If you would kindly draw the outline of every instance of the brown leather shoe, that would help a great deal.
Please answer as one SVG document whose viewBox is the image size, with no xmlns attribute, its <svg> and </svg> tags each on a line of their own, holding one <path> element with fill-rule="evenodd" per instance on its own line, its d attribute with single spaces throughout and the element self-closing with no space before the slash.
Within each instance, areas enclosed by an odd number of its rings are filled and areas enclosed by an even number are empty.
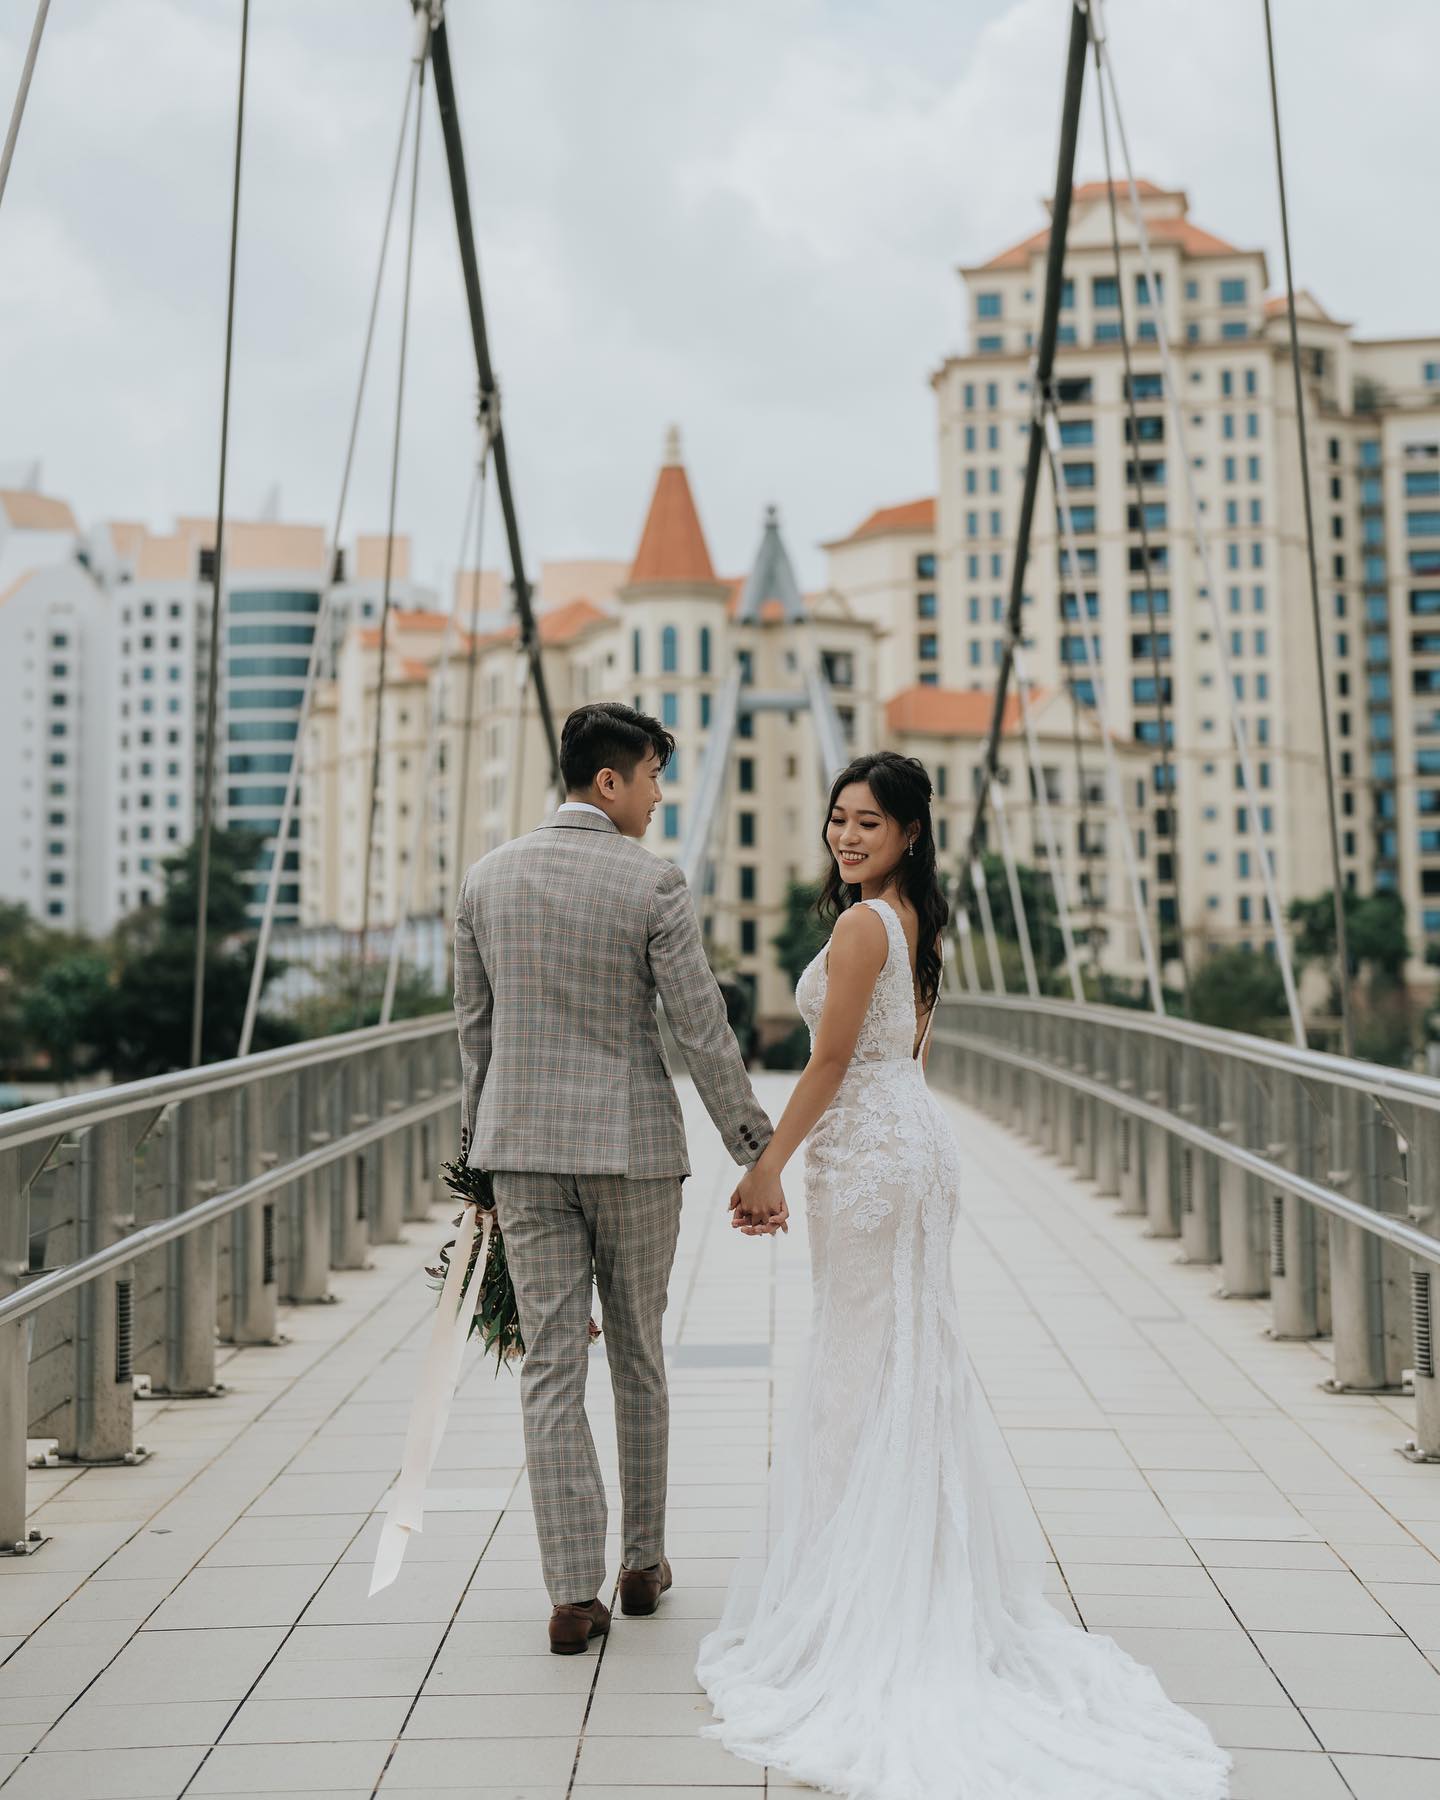
<svg viewBox="0 0 1440 1800">
<path fill-rule="evenodd" d="M 619 1595 L 622 1614 L 633 1617 L 649 1616 L 655 1613 L 661 1596 L 672 1587 L 672 1572 L 668 1559 L 662 1559 L 659 1565 L 649 1570 L 622 1569 L 619 1579 Z"/>
<path fill-rule="evenodd" d="M 550 1649 L 553 1654 L 570 1655 L 582 1653 L 593 1638 L 606 1636 L 610 1627 L 609 1609 L 597 1599 L 585 1604 L 558 1604 L 554 1606 L 549 1624 Z"/>
</svg>

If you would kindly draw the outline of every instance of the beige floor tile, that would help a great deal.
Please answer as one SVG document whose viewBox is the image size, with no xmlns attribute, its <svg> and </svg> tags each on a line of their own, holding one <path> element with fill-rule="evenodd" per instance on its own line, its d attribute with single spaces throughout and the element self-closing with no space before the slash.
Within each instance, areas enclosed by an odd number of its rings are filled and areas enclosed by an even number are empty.
<svg viewBox="0 0 1440 1800">
<path fill-rule="evenodd" d="M 388 1795 L 391 1787 L 414 1787 L 425 1792 L 466 1789 L 473 1793 L 482 1785 L 486 1794 L 508 1794 L 510 1788 L 557 1787 L 562 1794 L 575 1764 L 575 1744 L 572 1737 L 403 1739 L 396 1749 L 381 1793 Z"/>
<path fill-rule="evenodd" d="M 1440 1710 L 1440 1673 L 1406 1639 L 1297 1632 L 1256 1632 L 1255 1644 L 1296 1705 L 1305 1708 L 1339 1708 L 1401 1713 L 1427 1713 Z"/>
<path fill-rule="evenodd" d="M 657 1736 L 640 1738 L 592 1737 L 587 1732 L 577 1767 L 577 1784 L 601 1785 L 629 1783 L 639 1788 L 658 1783 L 705 1787 L 719 1783 L 756 1789 L 765 1786 L 764 1770 L 730 1754 L 718 1742 L 689 1735 L 672 1737 Z"/>
<path fill-rule="evenodd" d="M 141 1800 L 178 1795 L 206 1752 L 202 1748 L 115 1749 L 31 1754 L 4 1785 L 5 1800 Z"/>
<path fill-rule="evenodd" d="M 289 1791 L 313 1793 L 375 1784 L 392 1747 L 390 1738 L 343 1742 L 221 1745 L 211 1751 L 186 1795 L 223 1794 L 266 1797 Z"/>
<path fill-rule="evenodd" d="M 269 1699 L 247 1698 L 231 1721 L 221 1741 L 225 1745 L 343 1743 L 369 1738 L 396 1737 L 411 1705 L 411 1695 Z"/>
<path fill-rule="evenodd" d="M 1355 1800 L 1433 1800 L 1440 1791 L 1440 1763 L 1403 1756 L 1336 1754 L 1334 1762 Z"/>
<path fill-rule="evenodd" d="M 532 1694 L 504 1693 L 435 1694 L 429 1691 L 419 1699 L 405 1727 L 404 1739 L 522 1737 L 527 1738 L 562 1737 L 574 1745 L 586 1723 L 588 1691 L 578 1690 L 570 1693 L 550 1692 Z"/>
<path fill-rule="evenodd" d="M 190 1701 L 186 1702 L 137 1699 L 127 1704 L 98 1703 L 85 1696 L 70 1708 L 43 1739 L 44 1752 L 212 1745 L 219 1738 L 235 1709 L 233 1700 Z"/>
</svg>

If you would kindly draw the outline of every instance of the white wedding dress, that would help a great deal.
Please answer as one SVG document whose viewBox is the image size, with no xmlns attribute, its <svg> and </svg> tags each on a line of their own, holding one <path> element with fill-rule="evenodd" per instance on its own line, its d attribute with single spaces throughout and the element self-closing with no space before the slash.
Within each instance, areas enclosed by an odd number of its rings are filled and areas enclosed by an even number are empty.
<svg viewBox="0 0 1440 1800">
<path fill-rule="evenodd" d="M 706 1731 L 739 1755 L 853 1800 L 1224 1800 L 1229 1762 L 1203 1725 L 1168 1699 L 1155 1676 L 1108 1639 L 1064 1621 L 1041 1594 L 1047 1548 L 965 1355 L 949 1264 L 958 1204 L 959 1160 L 949 1121 L 925 1084 L 908 947 L 899 917 L 884 901 L 868 902 L 884 921 L 890 946 L 841 1088 L 806 1143 L 806 1210 L 813 1266 L 813 1336 L 771 1485 L 772 1536 L 762 1575 L 736 1573 L 721 1625 L 701 1643 L 697 1670 L 718 1718 Z M 820 953 L 798 982 L 797 1001 L 814 1037 L 826 994 L 826 952 Z"/>
</svg>

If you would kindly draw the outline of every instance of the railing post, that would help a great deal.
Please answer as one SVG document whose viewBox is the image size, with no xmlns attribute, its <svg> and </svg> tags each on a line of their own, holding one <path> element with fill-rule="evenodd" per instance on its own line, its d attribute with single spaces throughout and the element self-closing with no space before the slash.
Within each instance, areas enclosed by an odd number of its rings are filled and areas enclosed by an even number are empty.
<svg viewBox="0 0 1440 1800">
<path fill-rule="evenodd" d="M 1440 1462 L 1440 1379 L 1436 1370 L 1435 1318 L 1440 1308 L 1440 1265 L 1410 1258 L 1412 1351 L 1416 1425 L 1415 1436 L 1404 1445 L 1406 1455 L 1417 1461 Z M 1435 1236 L 1440 1196 L 1440 1114 L 1416 1107 L 1412 1113 L 1408 1163 L 1409 1218 L 1421 1229 Z"/>
<path fill-rule="evenodd" d="M 1179 1216 L 1175 1178 L 1175 1161 L 1170 1133 L 1160 1125 L 1146 1123 L 1141 1134 L 1145 1160 L 1145 1205 L 1148 1235 L 1165 1239 L 1179 1234 Z M 1144 1050 L 1149 1059 L 1150 1084 L 1143 1096 L 1149 1104 L 1166 1112 L 1170 1111 L 1173 1068 L 1171 1045 L 1156 1037 L 1145 1044 Z"/>
<path fill-rule="evenodd" d="M 1098 1101 L 1092 1109 L 1093 1157 L 1093 1173 L 1098 1193 L 1103 1196 L 1119 1195 L 1120 1138 L 1120 1115 L 1114 1107 Z M 1094 1030 L 1090 1053 L 1092 1076 L 1109 1088 L 1116 1087 L 1118 1068 L 1118 1034 L 1111 1028 L 1098 1024 Z"/>
<path fill-rule="evenodd" d="M 1212 1264 L 1220 1260 L 1218 1204 L 1212 1185 L 1211 1159 L 1188 1143 L 1178 1142 L 1174 1145 L 1182 1250 L 1186 1262 Z M 1209 1102 L 1212 1086 L 1212 1073 L 1202 1050 L 1183 1044 L 1173 1051 L 1177 1067 L 1177 1114 L 1185 1120 L 1210 1125 L 1214 1109 Z"/>
<path fill-rule="evenodd" d="M 231 1305 L 227 1341 L 246 1346 L 277 1344 L 278 1286 L 275 1269 L 275 1221 L 279 1197 L 274 1195 L 230 1214 Z M 230 1098 L 232 1178 L 237 1186 L 266 1172 L 279 1162 L 280 1096 L 273 1092 L 273 1083 L 256 1081 L 234 1090 Z"/>
<path fill-rule="evenodd" d="M 405 1133 L 408 1175 L 406 1187 L 404 1216 L 407 1222 L 422 1222 L 428 1219 L 433 1195 L 436 1168 L 434 1119 L 429 1119 Z M 443 1036 L 433 1036 L 419 1041 L 407 1052 L 416 1059 L 411 1091 L 414 1099 L 429 1099 L 439 1091 L 439 1058 L 446 1040 Z M 449 1154 L 458 1154 L 458 1132 L 454 1151 Z"/>
<path fill-rule="evenodd" d="M 1271 1335 L 1278 1339 L 1311 1339 L 1329 1330 L 1328 1226 L 1311 1205 L 1293 1195 L 1270 1189 L 1264 1195 L 1271 1297 Z M 1323 1177 L 1329 1161 L 1323 1153 L 1329 1134 L 1319 1130 L 1312 1097 L 1303 1082 L 1285 1075 L 1272 1076 L 1264 1111 L 1266 1126 L 1262 1147 L 1270 1160 L 1312 1177 Z"/>
<path fill-rule="evenodd" d="M 1120 1215 L 1141 1216 L 1145 1213 L 1143 1161 L 1144 1129 L 1133 1114 L 1126 1112 L 1119 1115 L 1120 1124 L 1118 1182 L 1121 1204 Z M 1122 1093 L 1138 1095 L 1141 1087 L 1137 1075 L 1141 1052 L 1139 1033 L 1121 1029 L 1117 1034 L 1118 1039 L 1116 1087 Z"/>
<path fill-rule="evenodd" d="M 1390 1371 L 1385 1318 L 1384 1283 L 1380 1241 L 1361 1226 L 1330 1216 L 1330 1281 L 1333 1333 L 1334 1377 L 1324 1385 L 1337 1392 L 1382 1392 L 1399 1384 Z M 1373 1205 L 1373 1191 L 1367 1179 L 1370 1159 L 1366 1116 L 1372 1104 L 1366 1096 L 1350 1088 L 1337 1086 L 1332 1093 L 1332 1166 L 1327 1172 L 1328 1184 L 1353 1198 Z"/>
<path fill-rule="evenodd" d="M 137 1462 L 145 1454 L 134 1443 L 133 1322 L 134 1268 L 128 1265 L 87 1282 L 76 1294 L 74 1458 L 83 1463 Z M 109 1247 L 134 1228 L 134 1152 L 150 1121 L 125 1118 L 91 1126 L 79 1139 L 77 1260 Z"/>
<path fill-rule="evenodd" d="M 29 1415 L 28 1350 L 30 1319 L 0 1325 L 0 1555 L 23 1555 L 38 1547 L 41 1535 L 27 1530 L 27 1440 Z M 22 1286 L 29 1265 L 29 1185 L 47 1157 L 48 1146 L 29 1146 L 0 1154 L 0 1300 Z"/>
<path fill-rule="evenodd" d="M 1262 1214 L 1256 1204 L 1251 1176 L 1242 1168 L 1222 1159 L 1219 1171 L 1219 1219 L 1221 1291 L 1226 1297 L 1255 1298 L 1267 1293 L 1266 1248 Z M 1240 1058 L 1227 1057 L 1220 1071 L 1220 1115 L 1217 1133 L 1243 1148 L 1256 1146 L 1252 1125 L 1257 1115 L 1253 1074 Z M 1270 1076 L 1277 1089 L 1283 1089 L 1284 1077 Z"/>
<path fill-rule="evenodd" d="M 212 1224 L 190 1231 L 166 1245 L 164 1371 L 160 1382 L 152 1381 L 151 1392 L 169 1398 L 212 1397 L 223 1390 L 216 1380 L 217 1302 L 216 1226 Z M 220 1124 L 213 1099 L 198 1098 L 178 1103 L 167 1141 L 166 1201 L 168 1215 L 177 1216 L 215 1191 L 215 1148 Z"/>
<path fill-rule="evenodd" d="M 324 1303 L 330 1301 L 329 1280 L 332 1245 L 332 1193 L 336 1184 L 336 1170 L 328 1167 L 305 1177 L 289 1190 L 291 1234 L 286 1300 L 292 1303 Z M 332 1141 L 330 1096 L 322 1096 L 327 1078 L 338 1085 L 338 1070 L 318 1068 L 302 1069 L 297 1085 L 297 1150 L 303 1154 Z"/>
<path fill-rule="evenodd" d="M 367 1201 L 371 1199 L 366 1187 L 363 1153 L 344 1157 L 332 1166 L 331 1190 L 332 1215 L 331 1267 L 341 1270 L 366 1268 L 369 1239 Z M 365 1109 L 363 1077 L 353 1057 L 342 1063 L 336 1074 L 331 1100 L 332 1136 L 342 1137 L 370 1122 Z"/>
<path fill-rule="evenodd" d="M 1019 1129 L 1035 1144 L 1043 1143 L 1047 1084 L 1043 1075 L 1022 1070 L 1019 1094 L 1021 1107 Z M 1043 1059 L 1045 1021 L 1043 1015 L 1029 1014 L 1023 1020 L 1017 1033 L 1018 1048 L 1032 1059 Z"/>
<path fill-rule="evenodd" d="M 1058 1161 L 1064 1166 L 1073 1166 L 1076 1156 L 1076 1112 L 1074 1091 L 1065 1083 L 1055 1082 L 1052 1086 L 1054 1109 L 1053 1150 Z M 1069 1020 L 1052 1020 L 1053 1061 L 1056 1069 L 1067 1072 L 1075 1066 L 1073 1051 L 1073 1026 Z"/>
<path fill-rule="evenodd" d="M 1093 1179 L 1097 1160 L 1096 1134 L 1100 1126 L 1100 1105 L 1086 1094 L 1072 1090 L 1072 1105 L 1075 1122 L 1074 1165 L 1077 1177 L 1088 1181 Z M 1072 1066 L 1077 1074 L 1093 1077 L 1096 1068 L 1099 1032 L 1087 1022 L 1076 1021 L 1071 1028 Z"/>
<path fill-rule="evenodd" d="M 402 1234 L 408 1172 L 407 1146 L 400 1131 L 390 1131 L 375 1147 L 372 1163 L 376 1178 L 376 1191 L 372 1219 L 371 1241 L 385 1243 L 399 1242 Z M 369 1056 L 373 1114 L 379 1117 L 404 1110 L 411 1085 L 396 1046 L 386 1046 Z"/>
</svg>

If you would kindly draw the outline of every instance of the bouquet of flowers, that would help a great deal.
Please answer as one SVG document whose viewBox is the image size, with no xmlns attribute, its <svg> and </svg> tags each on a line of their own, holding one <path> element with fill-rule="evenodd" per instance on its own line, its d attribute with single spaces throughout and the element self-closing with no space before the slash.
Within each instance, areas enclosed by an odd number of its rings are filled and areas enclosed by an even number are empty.
<svg viewBox="0 0 1440 1800">
<path fill-rule="evenodd" d="M 496 1210 L 491 1174 L 468 1165 L 468 1142 L 463 1132 L 459 1157 L 440 1166 L 445 1185 L 460 1200 L 491 1216 L 491 1242 L 470 1331 L 480 1338 L 485 1352 L 495 1352 L 497 1369 L 523 1357 L 525 1349 L 515 1291 Z M 454 1237 L 441 1246 L 436 1264 L 425 1269 L 438 1291 L 442 1290 L 455 1241 Z M 465 1291 L 473 1279 L 484 1239 L 477 1231 L 465 1276 Z M 601 1330 L 592 1317 L 589 1323 L 590 1342 L 597 1340 Z M 458 1228 L 462 1214 L 451 1223 Z"/>
</svg>

